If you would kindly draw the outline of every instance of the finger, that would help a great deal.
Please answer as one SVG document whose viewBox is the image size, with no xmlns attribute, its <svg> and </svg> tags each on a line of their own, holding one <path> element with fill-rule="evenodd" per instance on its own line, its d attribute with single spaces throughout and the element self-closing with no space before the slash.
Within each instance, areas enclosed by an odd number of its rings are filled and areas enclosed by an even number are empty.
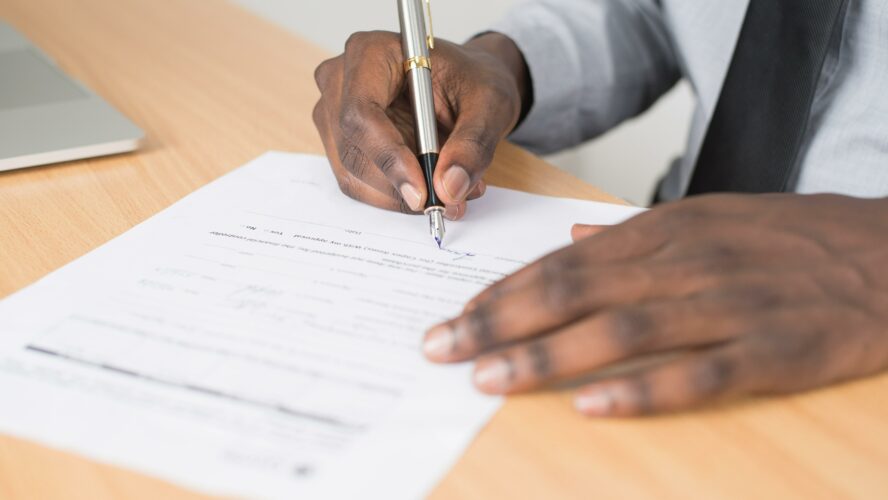
<svg viewBox="0 0 888 500">
<path fill-rule="evenodd" d="M 379 208 L 386 210 L 410 213 L 409 207 L 406 207 L 402 199 L 396 195 L 382 192 L 354 176 L 348 172 L 344 170 L 335 174 L 341 192 L 348 197 L 360 202 Z"/>
<path fill-rule="evenodd" d="M 416 156 L 404 141 L 404 137 L 386 113 L 387 109 L 402 92 L 404 81 L 399 38 L 393 33 L 374 32 L 353 34 L 346 45 L 339 125 L 340 138 L 337 142 L 337 152 L 343 166 L 359 179 L 369 175 L 368 169 L 378 169 L 401 195 L 408 206 L 414 211 L 419 211 L 423 208 L 427 194 L 423 177 Z"/>
<path fill-rule="evenodd" d="M 540 259 L 489 287 L 468 302 L 466 306 L 467 311 L 482 303 L 490 301 L 524 287 L 533 286 L 544 278 L 548 271 L 552 271 L 559 261 L 575 264 L 577 269 L 587 266 L 591 267 L 612 265 L 617 263 L 634 261 L 651 256 L 667 243 L 664 233 L 647 231 L 640 216 L 623 223 L 615 226 L 595 238 L 590 238 L 556 251 Z M 569 272 L 571 265 L 565 265 L 565 272 Z"/>
<path fill-rule="evenodd" d="M 434 361 L 443 362 L 461 361 L 502 344 L 532 337 L 574 322 L 580 318 L 609 307 L 621 307 L 648 301 L 685 297 L 712 286 L 719 276 L 715 272 L 696 269 L 694 263 L 650 262 L 643 264 L 632 262 L 589 268 L 569 257 L 550 261 L 542 269 L 541 276 L 528 284 L 505 293 L 487 297 L 468 308 L 458 317 L 434 327 L 425 336 L 431 346 L 450 346 L 446 351 L 428 347 L 427 356 Z M 453 337 L 452 342 L 436 341 L 432 337 Z"/>
<path fill-rule="evenodd" d="M 378 170 L 389 183 L 399 194 L 411 210 L 415 212 L 421 211 L 425 204 L 427 195 L 419 165 L 411 149 L 404 143 L 401 135 L 386 117 L 383 110 L 373 105 L 351 103 L 344 101 L 343 105 L 347 107 L 340 121 L 341 138 L 337 143 L 336 154 L 344 168 L 358 178 L 370 178 Z"/>
<path fill-rule="evenodd" d="M 729 344 L 724 346 L 713 347 L 654 368 L 646 369 L 629 375 L 593 383 L 579 390 L 574 399 L 575 406 L 580 413 L 591 417 L 625 417 L 677 411 L 694 407 L 704 403 L 748 393 L 752 390 L 751 375 L 741 344 Z"/>
<path fill-rule="evenodd" d="M 324 61 L 315 68 L 314 77 L 317 86 L 321 93 L 323 94 L 334 89 L 330 84 L 331 78 L 335 73 L 342 73 L 343 58 L 341 55 Z M 339 89 L 337 86 L 335 90 L 338 95 Z"/>
<path fill-rule="evenodd" d="M 337 152 L 337 143 L 332 129 L 329 124 L 334 120 L 329 119 L 331 115 L 338 115 L 333 111 L 328 111 L 329 106 L 326 99 L 322 98 L 316 106 L 313 115 L 316 126 L 321 136 L 324 147 L 334 173 L 338 177 L 346 175 L 354 176 L 343 167 Z M 389 196 L 393 199 L 401 202 L 394 204 L 404 213 L 419 213 L 410 208 L 401 196 L 379 170 L 370 168 L 362 178 L 356 179 L 360 182 L 368 185 L 380 192 Z"/>
<path fill-rule="evenodd" d="M 459 113 L 453 128 L 442 148 L 435 174 L 434 184 L 437 193 L 446 204 L 453 204 L 464 201 L 477 184 L 493 159 L 498 144 L 505 137 L 517 118 L 510 113 L 501 111 L 502 107 L 496 105 L 507 99 L 505 91 L 494 88 L 487 88 L 472 95 L 462 96 L 459 105 Z"/>
<path fill-rule="evenodd" d="M 468 200 L 472 200 L 477 199 L 483 196 L 486 192 L 487 186 L 485 181 L 480 180 L 475 186 L 469 194 L 467 198 Z"/>
<path fill-rule="evenodd" d="M 315 108 L 313 115 L 316 124 L 320 132 L 327 156 L 330 160 L 331 168 L 337 180 L 340 190 L 346 195 L 354 199 L 382 209 L 411 213 L 415 213 L 380 173 L 369 175 L 362 179 L 357 178 L 343 167 L 334 153 L 336 146 L 332 134 L 327 125 L 328 121 L 323 100 Z"/>
<path fill-rule="evenodd" d="M 449 205 L 445 207 L 444 217 L 449 220 L 456 221 L 461 219 L 465 216 L 467 209 L 467 202 L 462 202 L 455 205 Z M 469 200 L 476 199 L 483 195 L 486 190 L 486 184 L 482 179 L 476 186 L 468 198 Z"/>
<path fill-rule="evenodd" d="M 741 270 L 726 272 L 720 267 L 696 260 L 684 262 L 650 260 L 643 263 L 633 261 L 587 269 L 568 258 L 551 261 L 548 265 L 558 267 L 546 270 L 539 281 L 478 303 L 467 309 L 458 317 L 434 327 L 427 332 L 424 347 L 428 358 L 437 362 L 455 362 L 472 358 L 483 352 L 507 343 L 528 339 L 569 325 L 586 317 L 611 308 L 623 308 L 664 300 L 676 300 L 698 296 L 714 299 L 737 300 L 758 307 L 774 307 L 773 301 L 792 301 L 791 297 L 770 293 L 762 297 L 750 294 L 748 275 L 765 272 Z M 802 279 L 803 273 L 787 274 L 787 287 Z"/>
<path fill-rule="evenodd" d="M 601 225 L 597 225 L 575 224 L 571 230 L 571 236 L 573 241 L 578 241 L 598 234 L 612 226 Z"/>
<path fill-rule="evenodd" d="M 577 322 L 543 337 L 480 357 L 476 363 L 474 380 L 479 389 L 490 394 L 516 393 L 540 387 L 550 382 L 593 371 L 609 364 L 657 352 L 682 348 L 697 348 L 731 340 L 756 328 L 761 328 L 771 318 L 757 317 L 755 323 L 748 322 L 748 314 L 756 307 L 737 301 L 705 298 L 685 300 L 669 300 L 609 310 Z"/>
<path fill-rule="evenodd" d="M 467 208 L 467 204 L 464 202 L 458 204 L 446 206 L 443 216 L 447 219 L 453 221 L 457 221 L 461 219 L 465 216 Z"/>
<path fill-rule="evenodd" d="M 649 279 L 639 274 L 639 268 L 632 266 L 621 266 L 603 270 L 593 277 L 585 277 L 579 269 L 575 277 L 539 288 L 527 287 L 494 300 L 482 303 L 466 311 L 458 317 L 434 327 L 426 333 L 424 348 L 428 358 L 438 362 L 451 362 L 469 359 L 484 351 L 500 345 L 533 336 L 574 320 L 595 308 L 585 306 L 595 304 L 600 308 L 611 302 L 631 302 L 640 298 L 640 293 L 650 285 Z M 639 285 L 642 280 L 649 285 Z"/>
</svg>

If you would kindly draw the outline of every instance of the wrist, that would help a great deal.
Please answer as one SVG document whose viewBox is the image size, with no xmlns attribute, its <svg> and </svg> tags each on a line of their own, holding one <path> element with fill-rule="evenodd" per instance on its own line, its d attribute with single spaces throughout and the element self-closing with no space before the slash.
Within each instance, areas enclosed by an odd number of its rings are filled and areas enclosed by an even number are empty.
<svg viewBox="0 0 888 500">
<path fill-rule="evenodd" d="M 501 33 L 493 32 L 487 32 L 473 38 L 465 43 L 465 47 L 481 50 L 490 54 L 503 64 L 515 81 L 521 101 L 520 105 L 521 109 L 518 122 L 522 121 L 529 111 L 533 103 L 533 90 L 530 72 L 522 52 L 514 41 Z"/>
</svg>

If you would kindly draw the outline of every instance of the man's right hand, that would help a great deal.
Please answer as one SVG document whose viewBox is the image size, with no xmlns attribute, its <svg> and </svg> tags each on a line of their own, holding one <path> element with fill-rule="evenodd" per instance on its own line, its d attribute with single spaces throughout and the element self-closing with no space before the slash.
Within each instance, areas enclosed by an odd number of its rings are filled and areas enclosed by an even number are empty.
<svg viewBox="0 0 888 500">
<path fill-rule="evenodd" d="M 422 212 L 428 195 L 415 150 L 414 120 L 407 95 L 400 35 L 388 32 L 362 32 L 350 36 L 342 55 L 325 61 L 316 69 L 315 78 L 322 95 L 314 110 L 313 116 L 341 190 L 350 197 L 377 207 L 409 213 Z M 476 38 L 462 46 L 438 39 L 431 53 L 434 99 L 442 147 L 434 178 L 435 191 L 446 206 L 445 216 L 455 221 L 465 214 L 466 200 L 481 196 L 486 188 L 481 177 L 492 160 L 497 144 L 513 129 L 530 98 L 529 76 L 521 53 L 511 40 L 501 34 L 489 33 Z"/>
</svg>

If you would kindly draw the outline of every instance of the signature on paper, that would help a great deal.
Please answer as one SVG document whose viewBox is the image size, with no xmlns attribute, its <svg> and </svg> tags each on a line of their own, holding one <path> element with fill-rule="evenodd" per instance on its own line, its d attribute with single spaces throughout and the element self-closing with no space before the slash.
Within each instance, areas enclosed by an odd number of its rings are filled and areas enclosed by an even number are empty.
<svg viewBox="0 0 888 500">
<path fill-rule="evenodd" d="M 441 248 L 441 252 L 442 251 L 446 252 L 454 256 L 453 260 L 461 260 L 467 258 L 475 257 L 476 254 L 469 252 L 458 251 L 445 248 Z"/>
</svg>

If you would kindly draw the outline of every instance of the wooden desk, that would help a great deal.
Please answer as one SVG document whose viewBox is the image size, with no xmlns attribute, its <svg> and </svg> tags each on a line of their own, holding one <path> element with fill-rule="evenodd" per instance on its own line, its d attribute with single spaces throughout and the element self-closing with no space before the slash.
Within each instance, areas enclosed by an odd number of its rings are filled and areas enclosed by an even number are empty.
<svg viewBox="0 0 888 500">
<path fill-rule="evenodd" d="M 0 297 L 12 293 L 121 233 L 200 186 L 269 149 L 323 152 L 310 118 L 317 95 L 311 72 L 327 53 L 220 0 L 2 0 L 0 15 L 53 56 L 66 71 L 88 84 L 147 131 L 147 141 L 140 153 L 0 174 Z M 882 377 L 783 400 L 748 403 L 677 416 L 626 421 L 586 421 L 572 412 L 568 394 L 544 393 L 510 399 L 433 494 L 433 498 L 710 498 L 719 497 L 886 498 L 888 490 L 888 377 Z M 201 498 L 166 483 L 9 437 L 0 437 L 0 499 L 172 499 Z M 514 147 L 503 145 L 488 179 L 491 183 L 540 193 L 603 200 L 614 199 Z"/>
</svg>

